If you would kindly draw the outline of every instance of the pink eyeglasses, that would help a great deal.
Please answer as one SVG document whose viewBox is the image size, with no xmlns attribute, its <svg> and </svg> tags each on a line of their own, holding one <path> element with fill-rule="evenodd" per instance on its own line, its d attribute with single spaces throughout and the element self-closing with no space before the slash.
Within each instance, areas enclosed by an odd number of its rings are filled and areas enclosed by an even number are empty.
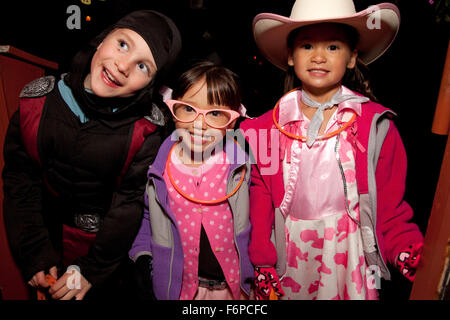
<svg viewBox="0 0 450 320">
<path fill-rule="evenodd" d="M 240 117 L 240 115 L 237 111 L 222 109 L 199 109 L 192 105 L 182 101 L 169 99 L 165 101 L 171 112 L 174 117 L 179 121 L 185 123 L 189 123 L 194 121 L 201 113 L 204 118 L 206 123 L 211 127 L 219 129 L 223 128 L 229 125 L 231 122 Z"/>
</svg>

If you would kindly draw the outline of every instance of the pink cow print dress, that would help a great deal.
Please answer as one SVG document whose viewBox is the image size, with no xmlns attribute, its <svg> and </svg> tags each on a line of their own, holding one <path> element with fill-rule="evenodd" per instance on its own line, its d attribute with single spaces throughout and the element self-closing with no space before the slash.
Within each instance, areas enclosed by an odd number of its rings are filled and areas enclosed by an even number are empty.
<svg viewBox="0 0 450 320">
<path fill-rule="evenodd" d="M 347 130 L 338 135 L 322 140 L 318 140 L 309 148 L 304 142 L 291 140 L 286 148 L 286 155 L 283 161 L 283 177 L 285 188 L 285 194 L 280 209 L 285 218 L 287 260 L 285 274 L 279 276 L 285 294 L 282 299 L 330 300 L 365 299 L 377 299 L 377 291 L 371 284 L 366 274 L 368 267 L 365 260 L 360 229 L 358 224 L 359 218 L 358 196 L 355 171 L 355 151 L 352 144 L 347 139 Z M 326 133 L 334 131 L 351 118 L 354 112 L 359 112 L 360 104 L 346 104 L 344 108 L 341 104 L 328 122 Z M 309 119 L 300 112 L 283 112 L 290 117 L 289 121 L 284 121 L 286 130 L 298 135 L 306 136 Z"/>
</svg>

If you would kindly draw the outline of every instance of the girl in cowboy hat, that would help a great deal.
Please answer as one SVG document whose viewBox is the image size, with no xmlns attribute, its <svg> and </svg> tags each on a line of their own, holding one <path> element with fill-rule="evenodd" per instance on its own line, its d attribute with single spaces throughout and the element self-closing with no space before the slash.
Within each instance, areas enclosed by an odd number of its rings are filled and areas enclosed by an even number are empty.
<svg viewBox="0 0 450 320">
<path fill-rule="evenodd" d="M 48 291 L 53 299 L 83 299 L 85 295 L 99 298 L 120 297 L 119 284 L 124 279 L 118 275 L 128 260 L 126 254 L 138 229 L 143 208 L 143 195 L 147 168 L 153 160 L 161 140 L 162 112 L 152 103 L 154 87 L 173 63 L 181 49 L 181 38 L 178 30 L 170 18 L 154 11 L 142 10 L 130 13 L 106 29 L 75 55 L 70 72 L 57 81 L 53 76 L 36 79 L 22 90 L 19 109 L 11 118 L 5 142 L 4 193 L 4 215 L 8 238 L 15 259 L 29 285 L 37 289 L 48 288 L 49 275 L 57 280 Z M 75 265 L 71 273 L 64 273 L 69 265 Z"/>
<path fill-rule="evenodd" d="M 253 22 L 254 37 L 261 52 L 271 63 L 291 74 L 286 83 L 290 91 L 281 97 L 274 109 L 254 120 L 247 120 L 240 125 L 242 129 L 270 130 L 280 138 L 268 142 L 260 138 L 249 142 L 253 150 L 267 143 L 272 162 L 279 163 L 279 171 L 267 172 L 267 163 L 258 159 L 252 177 L 250 216 L 252 228 L 249 252 L 252 263 L 256 266 L 256 295 L 258 299 L 267 299 L 271 292 L 284 299 L 376 299 L 381 277 L 390 278 L 386 262 L 394 263 L 408 279 L 412 280 L 419 260 L 423 237 L 416 225 L 408 222 L 414 213 L 403 199 L 406 170 L 406 156 L 400 136 L 392 120 L 392 112 L 364 96 L 372 97 L 360 71 L 360 63 L 370 63 L 382 55 L 395 38 L 399 25 L 399 11 L 393 4 L 382 3 L 357 13 L 352 0 L 296 0 L 290 18 L 268 13 L 258 14 Z"/>
</svg>

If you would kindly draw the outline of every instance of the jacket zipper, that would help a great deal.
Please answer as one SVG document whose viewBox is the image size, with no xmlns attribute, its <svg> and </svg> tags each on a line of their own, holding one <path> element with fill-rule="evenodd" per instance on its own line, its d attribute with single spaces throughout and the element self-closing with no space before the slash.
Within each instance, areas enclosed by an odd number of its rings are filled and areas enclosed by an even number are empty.
<svg viewBox="0 0 450 320">
<path fill-rule="evenodd" d="M 172 241 L 170 262 L 169 269 L 169 281 L 167 291 L 167 300 L 170 300 L 170 290 L 172 282 L 172 271 L 173 267 L 174 251 L 174 244 L 173 233 L 171 233 L 171 239 Z M 158 198 L 158 196 L 156 192 L 155 193 L 155 197 L 158 204 L 162 207 L 162 206 Z M 155 183 L 152 177 L 153 186 L 154 185 L 155 187 Z"/>
<path fill-rule="evenodd" d="M 175 247 L 173 238 L 173 234 L 171 233 L 172 242 L 171 255 L 170 263 L 169 268 L 169 280 L 167 292 L 167 300 L 170 300 L 170 290 L 172 282 L 172 271 L 173 267 L 174 251 L 174 247 Z"/>
<path fill-rule="evenodd" d="M 338 134 L 336 140 L 336 144 L 335 149 L 337 161 L 339 166 L 344 185 L 344 191 L 346 200 L 345 203 L 347 212 L 351 218 L 351 219 L 357 223 L 360 228 L 362 226 L 361 225 L 360 221 L 355 220 L 350 213 L 348 202 L 347 185 L 345 176 L 343 168 L 340 159 L 339 150 L 340 144 L 339 137 L 340 139 L 340 134 Z M 377 249 L 378 256 L 382 257 L 378 244 L 378 240 L 376 236 L 375 237 L 376 245 Z M 383 259 L 381 258 L 382 267 L 383 265 L 386 271 L 388 269 Z M 372 231 L 375 233 L 375 230 Z"/>
<path fill-rule="evenodd" d="M 236 237 L 236 227 L 235 223 L 234 210 L 231 210 L 232 215 L 233 219 L 233 223 L 234 233 L 233 237 L 234 239 L 236 249 L 238 254 L 239 262 L 239 266 L 240 272 L 238 281 L 239 281 L 240 288 L 245 291 L 242 287 L 241 282 L 242 271 L 241 268 L 241 255 L 239 249 L 238 243 Z M 228 183 L 232 183 L 234 178 L 234 176 L 237 170 L 243 166 L 238 166 L 240 167 L 235 168 L 230 174 L 231 179 L 228 180 Z M 228 202 L 231 208 L 230 199 L 228 199 L 228 201 Z"/>
<path fill-rule="evenodd" d="M 343 180 L 343 184 L 345 197 L 345 204 L 346 210 L 348 214 L 354 222 L 355 221 L 360 227 L 360 221 L 355 220 L 350 213 L 350 211 L 348 203 L 348 195 L 347 184 L 345 175 L 340 158 L 339 152 L 340 146 L 340 135 L 339 133 L 336 137 L 336 141 L 335 148 L 336 157 L 340 171 Z"/>
</svg>

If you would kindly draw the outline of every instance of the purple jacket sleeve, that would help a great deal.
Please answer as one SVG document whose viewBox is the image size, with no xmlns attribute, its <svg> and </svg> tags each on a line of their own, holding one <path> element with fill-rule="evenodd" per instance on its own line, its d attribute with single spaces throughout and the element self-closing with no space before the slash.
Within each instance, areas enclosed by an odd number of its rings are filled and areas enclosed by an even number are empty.
<svg viewBox="0 0 450 320">
<path fill-rule="evenodd" d="M 144 212 L 140 228 L 138 233 L 135 239 L 129 252 L 129 256 L 134 262 L 140 255 L 151 255 L 151 249 L 150 245 L 151 239 L 151 231 L 149 218 L 148 201 L 148 196 L 146 191 L 144 195 L 145 199 L 145 203 Z"/>
</svg>

